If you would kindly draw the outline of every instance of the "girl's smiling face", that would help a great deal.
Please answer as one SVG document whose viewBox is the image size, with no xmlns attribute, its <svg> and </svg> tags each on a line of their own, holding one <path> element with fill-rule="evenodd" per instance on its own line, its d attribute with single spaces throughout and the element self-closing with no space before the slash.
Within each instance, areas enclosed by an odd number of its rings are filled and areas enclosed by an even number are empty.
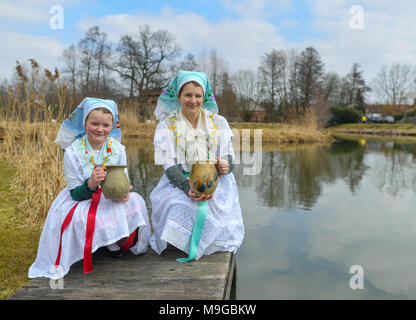
<svg viewBox="0 0 416 320">
<path fill-rule="evenodd" d="M 202 106 L 204 96 L 202 87 L 194 84 L 190 82 L 184 85 L 181 89 L 180 95 L 179 95 L 178 99 L 182 106 L 182 111 L 185 116 L 198 117 L 199 113 Z"/>
<path fill-rule="evenodd" d="M 93 149 L 97 150 L 101 149 L 103 144 L 109 135 L 111 131 L 113 122 L 112 113 L 106 113 L 101 110 L 93 110 L 88 116 L 85 125 L 85 130 L 87 135 L 88 141 L 93 148 Z"/>
</svg>

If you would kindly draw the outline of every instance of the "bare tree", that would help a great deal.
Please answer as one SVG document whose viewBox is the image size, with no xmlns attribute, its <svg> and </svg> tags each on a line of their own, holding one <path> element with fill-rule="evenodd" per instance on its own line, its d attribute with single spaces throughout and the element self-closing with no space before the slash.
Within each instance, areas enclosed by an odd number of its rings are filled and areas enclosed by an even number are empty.
<svg viewBox="0 0 416 320">
<path fill-rule="evenodd" d="M 180 62 L 179 67 L 180 70 L 189 71 L 199 71 L 199 66 L 195 58 L 195 55 L 188 53 L 182 61 Z"/>
<path fill-rule="evenodd" d="M 213 92 L 217 95 L 221 95 L 224 89 L 222 85 L 223 85 L 223 75 L 228 72 L 228 66 L 226 61 L 224 57 L 217 53 L 216 49 L 212 49 L 209 53 L 208 58 L 208 62 L 205 71 L 208 75 Z"/>
<path fill-rule="evenodd" d="M 216 99 L 218 103 L 221 115 L 225 116 L 228 120 L 233 121 L 237 120 L 238 116 L 238 101 L 237 96 L 235 93 L 227 72 L 222 74 L 222 91 L 221 95 L 217 95 Z"/>
<path fill-rule="evenodd" d="M 64 49 L 62 54 L 62 58 L 65 62 L 66 68 L 64 68 L 62 72 L 65 74 L 69 74 L 70 81 L 72 88 L 74 97 L 75 95 L 76 97 L 77 80 L 78 68 L 78 59 L 77 50 L 75 46 L 74 45 L 70 45 L 67 49 Z"/>
<path fill-rule="evenodd" d="M 276 94 L 279 71 L 283 66 L 284 62 L 278 50 L 272 50 L 271 52 L 266 54 L 262 56 L 259 67 L 259 72 L 261 81 L 261 85 L 262 89 L 261 92 L 264 97 L 262 100 L 265 102 L 266 110 L 271 117 L 277 109 Z"/>
<path fill-rule="evenodd" d="M 375 79 L 373 80 L 372 87 L 384 104 L 403 104 L 412 102 L 415 97 L 415 70 L 410 65 L 406 64 L 394 63 L 388 67 L 384 64 L 381 68 Z"/>
<path fill-rule="evenodd" d="M 106 70 L 108 65 L 111 58 L 112 53 L 110 44 L 107 41 L 107 35 L 104 33 L 99 33 L 97 39 L 97 46 L 94 57 L 97 63 L 96 78 L 96 82 L 95 87 L 96 85 L 97 90 L 106 89 Z"/>
<path fill-rule="evenodd" d="M 138 76 L 136 56 L 138 55 L 137 48 L 138 46 L 132 38 L 131 36 L 126 35 L 121 38 L 116 51 L 118 57 L 116 62 L 111 68 L 118 73 L 122 80 L 129 81 L 129 98 L 133 97 L 134 93 L 134 87 L 136 83 L 136 86 L 139 80 L 135 78 Z"/>
<path fill-rule="evenodd" d="M 77 54 L 79 54 L 80 68 L 80 73 L 82 80 L 82 92 L 84 96 L 90 92 L 101 92 L 105 87 L 105 72 L 111 56 L 111 46 L 107 41 L 107 37 L 106 33 L 100 31 L 98 26 L 93 26 L 86 32 L 84 37 L 79 41 L 78 46 Z"/>
<path fill-rule="evenodd" d="M 350 95 L 349 93 L 350 89 L 350 85 L 348 79 L 344 77 L 339 76 L 336 72 L 328 72 L 322 76 L 322 91 L 324 100 L 326 101 L 329 107 L 337 106 L 341 106 L 345 107 L 349 105 L 349 101 Z"/>
<path fill-rule="evenodd" d="M 177 57 L 180 52 L 180 48 L 176 43 L 172 35 L 167 30 L 162 30 L 151 32 L 149 25 L 140 26 L 138 34 L 132 36 L 128 35 L 122 37 L 119 45 L 117 49 L 118 57 L 111 69 L 115 71 L 120 75 L 122 79 L 129 81 L 130 89 L 130 97 L 133 96 L 134 88 L 140 92 L 146 89 L 159 88 L 166 85 L 171 77 L 170 68 L 165 63 L 172 60 Z"/>
<path fill-rule="evenodd" d="M 96 47 L 96 37 L 99 32 L 98 26 L 91 27 L 86 33 L 85 37 L 80 40 L 78 45 L 80 56 L 80 61 L 82 66 L 81 68 L 84 78 L 84 86 L 83 91 L 84 95 L 89 89 L 90 81 L 90 76 L 92 72 L 94 65 L 94 58 Z"/>
<path fill-rule="evenodd" d="M 318 54 L 314 48 L 307 48 L 299 54 L 296 49 L 286 50 L 273 50 L 262 57 L 259 67 L 259 72 L 262 90 L 261 91 L 262 98 L 261 102 L 271 119 L 277 117 L 281 119 L 295 119 L 304 113 L 307 108 L 309 108 L 319 94 L 322 101 L 322 93 L 320 89 L 323 65 Z"/>
<path fill-rule="evenodd" d="M 208 63 L 207 52 L 205 48 L 203 48 L 199 53 L 196 59 L 196 61 L 199 67 L 199 71 L 202 71 L 208 73 L 208 68 L 209 70 Z"/>
<path fill-rule="evenodd" d="M 209 57 L 209 64 L 210 68 L 208 72 L 209 72 L 209 76 L 211 83 L 212 88 L 214 92 L 219 93 L 218 87 L 220 82 L 220 77 L 221 71 L 219 70 L 220 68 L 220 61 L 215 49 L 214 49 L 210 52 Z"/>
<path fill-rule="evenodd" d="M 298 85 L 299 79 L 298 81 L 299 76 L 297 71 L 297 67 L 299 58 L 299 54 L 293 50 L 292 50 L 288 56 L 289 58 L 288 69 L 289 67 L 289 81 L 288 79 L 289 87 L 289 94 L 288 92 L 289 97 L 288 99 L 290 103 L 290 108 L 289 112 L 296 117 L 300 113 L 301 97 L 300 89 Z"/>
<path fill-rule="evenodd" d="M 143 26 L 145 27 L 140 27 L 140 31 L 138 36 L 138 40 L 140 45 L 139 56 L 138 56 L 140 80 L 138 88 L 140 90 L 155 87 L 163 87 L 169 80 L 171 75 L 165 75 L 163 71 L 165 60 L 171 61 L 178 56 L 180 52 L 180 47 L 174 42 L 172 34 L 165 30 L 160 30 L 152 33 L 148 25 Z"/>
<path fill-rule="evenodd" d="M 244 122 L 245 121 L 249 121 L 257 108 L 259 104 L 260 83 L 255 72 L 251 70 L 240 70 L 235 74 L 233 75 L 232 80 L 234 91 L 237 96 L 240 114 Z"/>
</svg>

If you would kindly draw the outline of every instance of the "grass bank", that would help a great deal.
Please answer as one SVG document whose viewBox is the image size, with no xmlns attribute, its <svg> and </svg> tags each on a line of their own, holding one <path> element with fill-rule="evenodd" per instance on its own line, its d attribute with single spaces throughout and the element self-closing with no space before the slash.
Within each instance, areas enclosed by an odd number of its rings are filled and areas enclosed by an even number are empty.
<svg viewBox="0 0 416 320">
<path fill-rule="evenodd" d="M 328 132 L 333 133 L 356 134 L 371 134 L 385 136 L 416 136 L 416 124 L 402 123 L 385 123 L 381 124 L 377 123 L 370 123 L 366 124 L 360 123 L 356 123 L 354 124 L 344 124 L 328 128 Z"/>
<path fill-rule="evenodd" d="M 28 282 L 27 274 L 30 266 L 36 257 L 37 250 L 37 246 L 41 231 L 41 227 L 34 225 L 29 225 L 25 223 L 25 219 L 18 207 L 18 203 L 23 202 L 23 195 L 12 191 L 10 187 L 14 176 L 16 175 L 16 168 L 4 159 L 0 159 L 0 299 L 6 299 L 21 287 Z"/>
<path fill-rule="evenodd" d="M 403 135 L 391 136 L 384 135 L 368 134 L 338 133 L 333 133 L 333 137 L 336 139 L 346 140 L 353 141 L 361 141 L 361 143 L 365 143 L 365 141 L 391 142 L 403 144 L 416 144 L 416 136 Z"/>
<path fill-rule="evenodd" d="M 287 124 L 265 123 L 230 122 L 230 126 L 232 130 L 238 130 L 238 134 L 243 137 L 242 129 L 246 129 L 250 130 L 250 136 L 253 141 L 254 133 L 254 129 L 262 129 L 262 139 L 263 145 L 268 144 L 292 144 L 315 143 L 327 143 L 332 141 L 332 138 L 328 130 L 323 130 L 311 127 L 307 127 Z M 123 136 L 130 139 L 134 138 L 143 139 L 152 139 L 157 125 L 156 123 L 140 123 L 130 117 L 121 115 L 120 120 L 123 132 Z"/>
<path fill-rule="evenodd" d="M 286 124 L 271 123 L 233 122 L 230 125 L 231 129 L 239 130 L 240 137 L 242 137 L 242 129 L 250 129 L 250 135 L 253 139 L 254 133 L 254 129 L 262 129 L 262 140 L 263 144 L 293 144 L 316 143 L 327 143 L 332 141 L 332 137 L 327 130 L 322 130 L 314 126 L 305 126 Z"/>
</svg>

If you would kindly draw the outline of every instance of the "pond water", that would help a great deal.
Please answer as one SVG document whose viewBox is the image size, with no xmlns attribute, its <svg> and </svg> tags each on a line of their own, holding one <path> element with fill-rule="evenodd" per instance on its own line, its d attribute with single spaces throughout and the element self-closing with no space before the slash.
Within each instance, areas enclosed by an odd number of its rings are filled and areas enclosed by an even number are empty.
<svg viewBox="0 0 416 320">
<path fill-rule="evenodd" d="M 238 185 L 245 228 L 244 242 L 237 254 L 238 266 L 236 288 L 236 299 L 416 299 L 416 196 L 416 142 L 384 141 L 360 137 L 356 139 L 338 140 L 330 145 L 299 146 L 282 149 L 262 149 L 262 169 L 258 175 L 244 175 L 244 164 L 237 165 L 233 171 Z M 130 176 L 137 192 L 150 204 L 149 195 L 162 175 L 162 168 L 153 164 L 152 141 L 140 145 L 132 142 L 127 143 Z"/>
</svg>

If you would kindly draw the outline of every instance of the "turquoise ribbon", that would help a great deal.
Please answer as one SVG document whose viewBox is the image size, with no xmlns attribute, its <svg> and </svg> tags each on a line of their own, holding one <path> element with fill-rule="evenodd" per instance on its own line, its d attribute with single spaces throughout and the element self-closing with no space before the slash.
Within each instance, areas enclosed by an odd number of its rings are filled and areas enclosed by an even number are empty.
<svg viewBox="0 0 416 320">
<path fill-rule="evenodd" d="M 208 201 L 200 202 L 199 200 L 198 205 L 198 209 L 196 215 L 195 222 L 193 228 L 193 233 L 192 231 L 190 246 L 188 258 L 180 258 L 176 260 L 179 262 L 188 262 L 196 259 L 197 255 L 197 250 L 200 240 L 204 226 L 207 214 L 208 206 Z M 189 177 L 190 173 L 188 172 L 184 172 L 185 177 Z"/>
</svg>

